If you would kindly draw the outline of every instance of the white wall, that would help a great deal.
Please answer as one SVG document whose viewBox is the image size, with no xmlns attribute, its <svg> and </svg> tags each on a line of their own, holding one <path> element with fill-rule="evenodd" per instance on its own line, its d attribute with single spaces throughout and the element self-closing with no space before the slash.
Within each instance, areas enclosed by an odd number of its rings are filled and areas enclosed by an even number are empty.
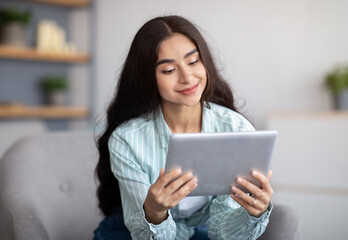
<svg viewBox="0 0 348 240">
<path fill-rule="evenodd" d="M 272 179 L 272 185 L 274 190 L 273 201 L 278 203 L 282 203 L 293 207 L 300 215 L 302 230 L 301 239 L 309 239 L 324 240 L 329 239 L 342 240 L 347 239 L 348 233 L 347 223 L 348 205 L 348 176 L 346 172 L 348 168 L 348 150 L 347 146 L 348 132 L 348 111 L 347 113 L 335 114 L 324 113 L 316 114 L 311 113 L 299 114 L 273 114 L 269 119 L 267 127 L 278 130 L 278 137 L 273 158 L 272 165 L 273 174 Z"/>
<path fill-rule="evenodd" d="M 348 55 L 348 0 L 295 0 L 233 1 L 229 0 L 203 1 L 196 0 L 190 1 L 179 0 L 175 1 L 150 0 L 144 1 L 129 0 L 125 1 L 114 0 L 95 1 L 96 7 L 95 32 L 97 41 L 95 50 L 96 72 L 96 113 L 102 114 L 113 93 L 116 79 L 135 33 L 146 21 L 158 15 L 175 14 L 187 17 L 199 26 L 210 45 L 213 52 L 217 57 L 218 64 L 222 69 L 223 75 L 228 79 L 236 93 L 241 104 L 244 98 L 246 102 L 245 112 L 252 118 L 258 129 L 265 127 L 267 113 L 271 111 L 286 110 L 325 110 L 331 108 L 331 99 L 329 94 L 323 86 L 323 76 L 337 63 L 347 61 Z"/>
</svg>

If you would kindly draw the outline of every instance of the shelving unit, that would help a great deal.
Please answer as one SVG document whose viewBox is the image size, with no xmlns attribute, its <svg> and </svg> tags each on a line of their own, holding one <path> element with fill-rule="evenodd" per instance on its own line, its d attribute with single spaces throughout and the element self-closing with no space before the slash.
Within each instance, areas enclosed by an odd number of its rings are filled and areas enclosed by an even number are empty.
<svg viewBox="0 0 348 240">
<path fill-rule="evenodd" d="M 62 119 L 83 118 L 87 117 L 89 113 L 88 109 L 81 107 L 61 107 L 49 106 L 33 107 L 23 106 L 6 106 L 4 107 L 0 106 L 0 118 L 10 119 L 15 118 L 33 118 L 56 119 Z"/>
<path fill-rule="evenodd" d="M 90 111 L 88 107 L 74 106 L 52 106 L 31 104 L 11 102 L 2 104 L 0 101 L 0 120 L 17 120 L 21 119 L 23 120 L 35 118 L 46 120 L 62 119 L 63 120 L 84 119 L 88 118 Z M 28 61 L 43 62 L 38 64 L 45 64 L 49 62 L 52 64 L 56 63 L 59 64 L 63 63 L 70 64 L 88 64 L 91 58 L 88 53 L 68 53 L 42 52 L 38 51 L 33 47 L 20 47 L 6 46 L 0 44 L 0 59 L 13 61 L 22 60 Z M 25 2 L 34 2 L 38 4 L 32 7 L 40 7 L 39 4 L 52 5 L 52 7 L 71 7 L 76 8 L 89 7 L 91 4 L 90 0 L 20 0 L 16 3 Z M 27 81 L 24 78 L 23 81 Z"/>
<path fill-rule="evenodd" d="M 84 63 L 88 62 L 90 58 L 88 54 L 84 53 L 69 54 L 59 53 L 39 52 L 35 49 L 31 48 L 23 48 L 15 47 L 0 45 L 0 57 L 2 58 L 15 59 L 25 60 L 48 61 L 56 62 L 77 63 Z"/>
<path fill-rule="evenodd" d="M 86 7 L 90 5 L 90 1 L 88 0 L 26 0 L 29 1 L 43 3 L 57 5 L 73 7 Z"/>
</svg>

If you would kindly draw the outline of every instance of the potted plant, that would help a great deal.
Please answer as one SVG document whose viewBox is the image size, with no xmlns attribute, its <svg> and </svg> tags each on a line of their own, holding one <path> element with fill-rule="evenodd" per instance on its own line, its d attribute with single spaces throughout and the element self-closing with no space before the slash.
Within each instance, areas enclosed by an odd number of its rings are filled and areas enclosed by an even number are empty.
<svg viewBox="0 0 348 240">
<path fill-rule="evenodd" d="M 335 108 L 337 109 L 348 110 L 348 65 L 342 65 L 335 68 L 326 76 L 326 80 L 325 82 L 326 86 L 330 89 L 334 97 L 335 103 Z"/>
<path fill-rule="evenodd" d="M 0 9 L 0 38 L 1 44 L 16 46 L 26 46 L 26 28 L 30 21 L 31 17 L 31 13 L 28 11 L 21 11 L 13 7 L 9 7 Z"/>
<path fill-rule="evenodd" d="M 65 105 L 66 103 L 66 95 L 68 88 L 68 82 L 66 77 L 61 75 L 50 75 L 52 76 L 47 76 L 40 82 L 42 90 L 43 90 L 46 97 L 46 102 L 50 105 Z"/>
</svg>

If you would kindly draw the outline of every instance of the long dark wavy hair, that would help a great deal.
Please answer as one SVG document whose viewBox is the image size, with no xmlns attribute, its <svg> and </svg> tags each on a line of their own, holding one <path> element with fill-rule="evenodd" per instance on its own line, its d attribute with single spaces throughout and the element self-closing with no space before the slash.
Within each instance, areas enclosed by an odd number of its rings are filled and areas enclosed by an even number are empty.
<svg viewBox="0 0 348 240">
<path fill-rule="evenodd" d="M 121 206 L 120 192 L 118 182 L 111 171 L 108 144 L 109 137 L 116 128 L 121 124 L 131 119 L 139 117 L 141 115 L 155 113 L 161 101 L 157 88 L 155 70 L 155 65 L 158 60 L 158 51 L 161 42 L 176 33 L 182 34 L 189 38 L 195 45 L 200 55 L 201 60 L 206 69 L 207 77 L 207 84 L 201 99 L 201 103 L 208 102 L 216 103 L 236 111 L 233 95 L 228 83 L 223 79 L 217 70 L 207 44 L 198 30 L 192 23 L 183 17 L 175 16 L 164 16 L 155 18 L 149 21 L 142 26 L 136 34 L 133 40 L 128 54 L 119 77 L 115 95 L 107 109 L 105 130 L 97 139 L 97 147 L 99 151 L 99 160 L 96 168 L 96 172 L 99 182 L 97 193 L 99 200 L 99 206 L 105 216 L 112 214 L 114 209 Z"/>
</svg>

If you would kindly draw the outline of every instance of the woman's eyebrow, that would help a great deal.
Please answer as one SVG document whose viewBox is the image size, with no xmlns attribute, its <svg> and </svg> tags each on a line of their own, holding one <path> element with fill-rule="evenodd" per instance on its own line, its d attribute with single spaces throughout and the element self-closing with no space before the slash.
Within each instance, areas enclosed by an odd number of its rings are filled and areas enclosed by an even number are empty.
<svg viewBox="0 0 348 240">
<path fill-rule="evenodd" d="M 176 61 L 173 59 L 163 59 L 161 60 L 156 63 L 156 67 L 161 64 L 168 63 L 173 63 Z M 197 52 L 199 51 L 196 49 L 194 49 L 192 50 L 186 54 L 185 53 L 184 58 L 187 58 Z"/>
<path fill-rule="evenodd" d="M 186 54 L 185 54 L 184 58 L 187 58 L 197 52 L 199 51 L 196 49 L 194 49 L 192 50 Z"/>
</svg>

